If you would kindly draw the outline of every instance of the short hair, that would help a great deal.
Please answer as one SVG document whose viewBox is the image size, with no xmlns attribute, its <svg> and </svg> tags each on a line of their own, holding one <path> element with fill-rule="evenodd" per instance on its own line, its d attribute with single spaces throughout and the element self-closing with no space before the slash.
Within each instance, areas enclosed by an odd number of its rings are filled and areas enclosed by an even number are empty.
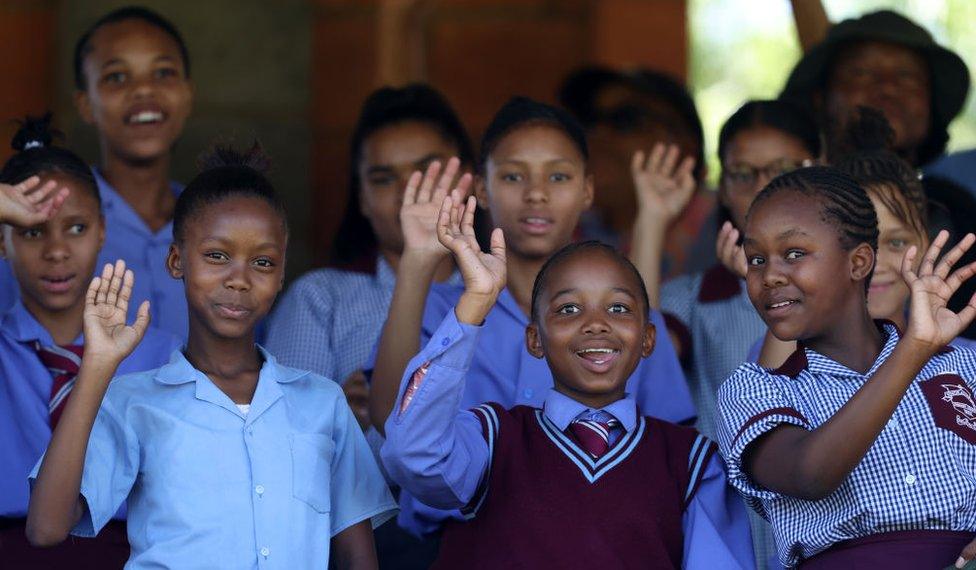
<svg viewBox="0 0 976 570">
<path fill-rule="evenodd" d="M 185 236 L 186 224 L 204 208 L 235 197 L 246 197 L 257 198 L 266 202 L 280 218 L 287 233 L 287 218 L 284 206 L 274 189 L 264 174 L 270 166 L 270 161 L 259 143 L 255 142 L 248 150 L 241 152 L 229 146 L 216 146 L 201 159 L 202 171 L 186 187 L 179 196 L 174 209 L 173 226 L 173 240 L 179 244 Z"/>
<path fill-rule="evenodd" d="M 96 181 L 89 166 L 73 152 L 67 149 L 53 144 L 54 139 L 62 136 L 60 132 L 51 127 L 52 114 L 48 113 L 40 117 L 26 116 L 21 123 L 10 144 L 16 153 L 8 159 L 0 172 L 0 183 L 14 185 L 34 176 L 41 176 L 47 174 L 61 174 L 71 177 L 94 196 L 97 202 L 101 204 L 100 195 Z"/>
<path fill-rule="evenodd" d="M 73 58 L 75 86 L 79 90 L 85 90 L 87 86 L 84 70 L 84 60 L 93 49 L 91 42 L 92 38 L 97 31 L 104 26 L 129 20 L 139 20 L 159 29 L 171 37 L 178 45 L 186 76 L 190 77 L 190 58 L 188 49 L 181 34 L 175 25 L 157 12 L 141 6 L 126 6 L 114 10 L 103 16 L 84 32 L 75 45 Z"/>
<path fill-rule="evenodd" d="M 793 191 L 815 199 L 820 203 L 821 218 L 836 229 L 839 243 L 846 250 L 852 250 L 862 243 L 867 243 L 877 254 L 879 233 L 877 213 L 866 191 L 856 179 L 836 168 L 827 166 L 811 166 L 802 168 L 777 176 L 757 195 L 749 209 L 748 217 L 752 215 L 761 204 L 773 196 L 786 191 Z M 873 271 L 873 266 L 865 281 L 865 291 L 868 288 Z"/>
<path fill-rule="evenodd" d="M 613 247 L 597 240 L 589 240 L 568 244 L 556 252 L 545 262 L 537 275 L 532 289 L 530 315 L 531 322 L 538 322 L 539 300 L 542 291 L 548 284 L 549 274 L 557 267 L 570 258 L 582 253 L 590 251 L 596 251 L 606 254 L 621 265 L 633 276 L 639 287 L 640 299 L 643 303 L 645 319 L 649 318 L 650 304 L 645 283 L 639 272 L 630 260 Z"/>
<path fill-rule="evenodd" d="M 745 103 L 729 117 L 720 130 L 718 142 L 718 158 L 724 161 L 729 145 L 736 135 L 743 131 L 764 126 L 782 132 L 797 139 L 812 156 L 817 157 L 821 154 L 821 138 L 817 123 L 812 116 L 797 104 L 782 100 L 753 100 Z"/>
<path fill-rule="evenodd" d="M 588 146 L 584 129 L 570 113 L 563 109 L 524 97 L 519 96 L 511 99 L 499 109 L 486 129 L 482 138 L 480 148 L 479 169 L 483 174 L 487 160 L 503 138 L 518 128 L 526 126 L 541 125 L 552 127 L 564 133 L 573 143 L 586 163 L 589 158 Z"/>
<path fill-rule="evenodd" d="M 373 92 L 365 100 L 351 138 L 348 193 L 346 209 L 335 240 L 334 255 L 338 263 L 350 264 L 366 252 L 372 252 L 376 247 L 376 238 L 368 220 L 362 215 L 359 196 L 362 185 L 358 171 L 363 145 L 368 137 L 385 127 L 409 121 L 416 121 L 432 127 L 446 140 L 457 148 L 457 154 L 462 163 L 473 164 L 474 153 L 470 139 L 460 119 L 445 97 L 437 90 L 427 84 L 412 84 L 400 88 L 384 87 Z"/>
</svg>

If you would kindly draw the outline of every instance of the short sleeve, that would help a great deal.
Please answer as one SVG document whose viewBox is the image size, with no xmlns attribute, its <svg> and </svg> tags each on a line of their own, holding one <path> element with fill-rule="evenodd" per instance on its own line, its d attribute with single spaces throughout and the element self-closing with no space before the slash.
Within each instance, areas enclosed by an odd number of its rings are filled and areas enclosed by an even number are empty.
<svg viewBox="0 0 976 570">
<path fill-rule="evenodd" d="M 331 276 L 321 272 L 315 272 L 297 280 L 279 301 L 269 320 L 266 340 L 264 345 L 270 353 L 274 354 L 280 363 L 291 367 L 307 370 L 340 382 L 343 378 L 336 378 L 336 361 L 332 339 L 334 300 L 324 282 Z"/>
<path fill-rule="evenodd" d="M 128 496 L 134 484 L 139 468 L 139 447 L 137 435 L 122 419 L 112 406 L 107 396 L 97 414 L 88 443 L 80 490 L 85 508 L 83 515 L 70 533 L 82 537 L 94 537 L 115 514 Z M 44 457 L 35 466 L 29 477 L 32 486 Z"/>
<path fill-rule="evenodd" d="M 330 487 L 331 515 L 331 537 L 364 520 L 370 519 L 374 529 L 396 514 L 397 507 L 363 434 L 351 411 L 342 397 L 335 399 L 333 435 L 334 451 L 332 458 Z"/>
<path fill-rule="evenodd" d="M 811 429 L 809 422 L 779 383 L 788 380 L 788 377 L 774 375 L 758 365 L 748 363 L 740 366 L 719 389 L 719 409 L 720 413 L 719 436 L 720 449 L 728 468 L 728 477 L 731 484 L 748 498 L 767 500 L 779 498 L 779 494 L 756 485 L 743 470 L 742 459 L 747 447 L 758 438 L 781 424 L 790 424 L 806 429 Z"/>
</svg>

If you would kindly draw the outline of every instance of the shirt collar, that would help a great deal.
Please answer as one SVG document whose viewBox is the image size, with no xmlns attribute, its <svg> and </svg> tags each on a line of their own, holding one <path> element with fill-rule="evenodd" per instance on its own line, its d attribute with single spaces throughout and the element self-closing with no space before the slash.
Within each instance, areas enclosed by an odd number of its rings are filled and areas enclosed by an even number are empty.
<svg viewBox="0 0 976 570">
<path fill-rule="evenodd" d="M 209 380 L 206 375 L 194 368 L 186 358 L 181 349 L 177 349 L 172 354 L 169 362 L 155 372 L 155 380 L 163 384 L 176 385 L 192 382 L 197 382 L 202 379 Z M 274 356 L 261 346 L 256 345 L 264 360 L 259 374 L 261 378 L 267 377 L 279 383 L 289 383 L 309 374 L 309 372 L 290 368 L 280 365 Z"/>
<path fill-rule="evenodd" d="M 546 416 L 561 431 L 565 431 L 571 422 L 583 415 L 589 415 L 601 411 L 610 415 L 619 421 L 624 429 L 629 432 L 635 427 L 637 419 L 637 410 L 635 400 L 628 394 L 623 398 L 614 402 L 607 406 L 598 410 L 593 409 L 555 390 L 550 388 L 544 403 L 543 409 Z"/>
<path fill-rule="evenodd" d="M 99 192 L 103 211 L 106 212 L 116 207 L 124 206 L 131 210 L 131 207 L 103 176 L 97 166 L 92 166 L 91 170 L 95 179 Z M 175 197 L 178 197 L 182 193 L 184 186 L 178 182 L 170 181 L 170 187 Z"/>
<path fill-rule="evenodd" d="M 804 369 L 816 374 L 828 374 L 834 376 L 869 377 L 887 360 L 901 336 L 901 332 L 895 324 L 886 320 L 876 320 L 875 322 L 882 334 L 883 346 L 878 356 L 867 373 L 861 374 L 809 348 L 803 346 L 802 342 L 798 342 L 798 347 L 780 367 L 774 370 L 772 374 L 788 376 L 796 379 Z M 951 347 L 947 347 L 942 351 L 951 350 Z"/>
<path fill-rule="evenodd" d="M 716 264 L 709 269 L 703 274 L 698 296 L 698 301 L 702 303 L 708 303 L 726 300 L 738 296 L 743 289 L 741 278 L 733 273 L 721 264 Z"/>
<path fill-rule="evenodd" d="M 55 344 L 50 334 L 25 307 L 21 301 L 17 300 L 2 317 L 2 328 L 10 333 L 17 342 L 30 342 L 37 341 L 42 345 L 47 346 Z M 80 334 L 73 344 L 83 344 L 83 335 Z"/>
</svg>

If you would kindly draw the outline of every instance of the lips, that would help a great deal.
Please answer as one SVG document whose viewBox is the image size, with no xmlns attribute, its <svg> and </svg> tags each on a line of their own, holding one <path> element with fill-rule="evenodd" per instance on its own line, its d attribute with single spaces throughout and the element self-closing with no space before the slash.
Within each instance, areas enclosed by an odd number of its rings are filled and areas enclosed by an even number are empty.
<svg viewBox="0 0 976 570">
<path fill-rule="evenodd" d="M 794 299 L 777 299 L 769 301 L 765 305 L 765 312 L 767 316 L 774 317 L 780 317 L 784 316 L 793 310 L 801 301 Z"/>
<path fill-rule="evenodd" d="M 250 308 L 240 305 L 234 304 L 218 303 L 214 305 L 218 315 L 224 318 L 234 320 L 241 320 L 246 318 L 253 312 Z"/>
<path fill-rule="evenodd" d="M 132 109 L 125 115 L 124 120 L 125 124 L 131 126 L 136 126 L 155 125 L 163 122 L 167 119 L 167 115 L 160 106 L 137 106 Z"/>
<path fill-rule="evenodd" d="M 540 214 L 529 214 L 519 218 L 519 224 L 525 233 L 532 235 L 543 235 L 549 232 L 554 225 L 554 219 L 546 215 Z"/>
<path fill-rule="evenodd" d="M 43 289 L 48 292 L 57 294 L 67 292 L 71 290 L 75 283 L 76 274 L 68 274 L 66 275 L 46 275 L 40 277 L 41 284 Z"/>
<path fill-rule="evenodd" d="M 576 356 L 579 358 L 583 367 L 595 373 L 600 373 L 607 372 L 620 354 L 620 350 L 609 347 L 590 347 L 575 351 Z"/>
</svg>

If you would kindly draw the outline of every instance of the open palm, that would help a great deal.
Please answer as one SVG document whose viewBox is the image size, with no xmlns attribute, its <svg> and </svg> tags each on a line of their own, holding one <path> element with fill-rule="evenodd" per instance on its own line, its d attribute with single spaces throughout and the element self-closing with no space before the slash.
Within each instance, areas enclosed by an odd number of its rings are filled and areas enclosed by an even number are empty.
<svg viewBox="0 0 976 570">
<path fill-rule="evenodd" d="M 461 161 L 452 157 L 442 171 L 440 163 L 435 161 L 430 164 L 425 173 L 414 172 L 409 179 L 404 192 L 404 197 L 399 216 L 404 239 L 404 250 L 424 252 L 439 256 L 447 255 L 448 251 L 440 244 L 437 233 L 437 226 L 441 206 L 445 198 L 450 194 L 456 203 L 462 203 L 467 197 L 472 179 L 471 175 L 467 173 L 461 176 L 453 190 L 451 186 L 459 171 Z"/>
<path fill-rule="evenodd" d="M 669 221 L 676 219 L 688 204 L 694 192 L 696 184 L 693 175 L 695 160 L 691 157 L 686 157 L 680 160 L 680 149 L 675 145 L 666 145 L 658 142 L 647 156 L 643 151 L 635 152 L 632 159 L 631 171 L 637 194 L 639 209 L 654 213 Z"/>
<path fill-rule="evenodd" d="M 84 315 L 85 357 L 102 359 L 108 362 L 119 363 L 134 350 L 144 335 L 149 323 L 149 302 L 145 301 L 140 305 L 135 322 L 131 325 L 126 325 L 127 310 L 134 280 L 134 276 L 132 270 L 126 270 L 124 260 L 118 260 L 114 265 L 106 264 L 101 275 L 93 279 L 87 292 Z"/>
<path fill-rule="evenodd" d="M 69 190 L 63 187 L 59 188 L 57 182 L 50 180 L 41 186 L 41 177 L 33 176 L 15 185 L 0 184 L 0 221 L 21 227 L 30 227 L 44 222 L 52 217 L 62 205 L 69 194 Z"/>
<path fill-rule="evenodd" d="M 453 254 L 464 281 L 465 292 L 495 298 L 506 285 L 506 252 L 503 234 L 501 228 L 495 228 L 491 235 L 489 253 L 482 252 L 476 239 L 473 225 L 476 202 L 474 197 L 468 197 L 466 204 L 456 202 L 448 195 L 443 201 L 437 226 L 437 233 L 440 243 Z"/>
<path fill-rule="evenodd" d="M 976 274 L 976 262 L 951 271 L 953 267 L 976 240 L 976 236 L 968 234 L 939 260 L 939 256 L 950 235 L 943 229 L 932 243 L 925 255 L 917 273 L 913 269 L 917 249 L 913 246 L 907 251 L 902 263 L 902 275 L 911 290 L 911 305 L 906 335 L 937 349 L 944 346 L 957 337 L 976 315 L 976 295 L 958 314 L 946 307 L 949 300 L 961 284 Z"/>
</svg>

